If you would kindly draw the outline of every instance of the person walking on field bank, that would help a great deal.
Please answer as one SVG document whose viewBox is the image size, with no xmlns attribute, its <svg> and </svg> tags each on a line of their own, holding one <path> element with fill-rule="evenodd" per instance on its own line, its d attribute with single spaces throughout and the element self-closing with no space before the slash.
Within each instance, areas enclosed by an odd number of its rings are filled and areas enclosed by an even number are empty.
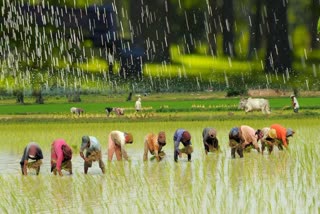
<svg viewBox="0 0 320 214">
<path fill-rule="evenodd" d="M 166 137 L 165 132 L 162 131 L 157 134 L 159 135 L 153 134 L 155 133 L 150 133 L 145 136 L 144 147 L 144 153 L 143 160 L 146 161 L 147 161 L 148 155 L 148 151 L 153 155 L 154 155 L 158 162 L 159 161 L 165 156 L 165 154 L 162 150 L 162 149 L 166 144 Z"/>
<path fill-rule="evenodd" d="M 208 128 L 204 128 L 202 133 L 203 141 L 205 152 L 206 156 L 208 153 L 209 152 L 214 152 L 219 150 L 218 138 L 217 140 L 216 135 L 216 130 L 214 128 L 206 127 Z"/>
<path fill-rule="evenodd" d="M 261 130 L 259 130 L 255 131 L 252 127 L 244 125 L 241 126 L 232 128 L 229 133 L 229 145 L 231 148 L 231 157 L 235 159 L 235 152 L 237 152 L 242 159 L 243 155 L 243 152 L 244 148 L 249 147 L 247 146 L 253 145 L 255 149 L 260 153 L 260 149 L 258 143 L 257 143 L 260 138 L 261 140 L 262 134 Z"/>
<path fill-rule="evenodd" d="M 261 150 L 262 150 L 261 154 L 263 154 L 266 146 L 270 155 L 273 150 L 273 148 L 276 143 L 277 134 L 275 129 L 271 129 L 268 127 L 266 127 L 261 129 L 262 134 L 261 143 Z"/>
<path fill-rule="evenodd" d="M 279 140 L 278 146 L 279 150 L 283 150 L 282 144 L 285 148 L 288 148 L 289 141 L 288 137 L 290 137 L 294 135 L 296 133 L 290 128 L 286 128 L 278 124 L 274 124 L 270 126 L 271 129 L 275 129 L 277 134 L 277 140 Z"/>
<path fill-rule="evenodd" d="M 174 139 L 174 161 L 177 162 L 178 160 L 178 155 L 181 159 L 183 153 L 187 154 L 188 158 L 188 161 L 191 161 L 191 153 L 193 152 L 193 148 L 191 142 L 191 136 L 189 132 L 184 129 L 177 129 L 174 134 L 173 141 Z M 180 141 L 184 146 L 184 148 L 183 149 L 179 149 Z"/>
<path fill-rule="evenodd" d="M 127 153 L 125 149 L 125 144 L 132 144 L 133 142 L 133 137 L 131 133 L 128 133 L 119 131 L 115 130 L 117 131 L 111 131 L 108 138 L 108 160 L 111 161 L 115 152 L 116 156 L 116 157 L 118 161 L 122 160 L 122 156 L 125 160 L 128 160 L 129 159 Z"/>
<path fill-rule="evenodd" d="M 38 175 L 40 170 L 40 166 L 42 165 L 43 154 L 41 149 L 37 143 L 31 142 L 25 147 L 23 155 L 20 162 L 22 174 L 25 175 L 29 174 L 28 173 L 26 169 L 31 168 L 36 170 L 36 175 Z M 33 160 L 29 162 L 29 159 Z"/>
<path fill-rule="evenodd" d="M 63 169 L 67 171 L 69 171 L 70 174 L 72 174 L 72 161 L 71 163 L 72 155 L 72 151 L 69 145 L 62 139 L 56 139 L 51 145 L 51 172 L 53 172 L 55 176 L 57 173 L 61 176 L 63 175 L 61 171 Z"/>
<path fill-rule="evenodd" d="M 137 101 L 135 103 L 135 108 L 136 112 L 140 112 L 142 107 L 141 102 L 141 98 L 139 97 Z"/>
<path fill-rule="evenodd" d="M 293 110 L 295 113 L 298 113 L 299 109 L 299 104 L 297 98 L 296 99 L 295 95 L 291 95 L 290 97 L 291 99 Z"/>
<path fill-rule="evenodd" d="M 99 167 L 101 168 L 103 175 L 105 172 L 105 166 L 102 160 L 102 158 L 101 147 L 96 137 L 90 136 L 83 136 L 80 150 L 80 155 L 81 157 L 84 161 L 84 173 L 87 174 L 88 170 L 92 165 L 92 162 L 97 161 L 99 162 Z M 86 155 L 83 154 L 84 150 L 86 150 Z"/>
</svg>

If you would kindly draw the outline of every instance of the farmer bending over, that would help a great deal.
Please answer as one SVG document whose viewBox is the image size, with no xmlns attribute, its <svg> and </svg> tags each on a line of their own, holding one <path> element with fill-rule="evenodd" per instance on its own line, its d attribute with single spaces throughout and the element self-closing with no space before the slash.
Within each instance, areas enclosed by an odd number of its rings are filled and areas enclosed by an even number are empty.
<svg viewBox="0 0 320 214">
<path fill-rule="evenodd" d="M 72 155 L 72 151 L 68 144 L 62 139 L 56 139 L 51 145 L 51 172 L 53 172 L 55 176 L 57 173 L 61 176 L 63 175 L 61 171 L 63 169 L 67 171 L 69 171 L 70 174 L 72 174 L 72 161 L 71 163 Z"/>
<path fill-rule="evenodd" d="M 23 175 L 27 175 L 27 170 L 28 168 L 32 168 L 36 170 L 36 174 L 38 175 L 40 170 L 40 167 L 42 163 L 43 155 L 42 151 L 38 144 L 31 142 L 25 147 L 23 155 L 20 162 L 22 173 Z M 31 159 L 30 163 L 29 160 L 29 159 Z"/>
<path fill-rule="evenodd" d="M 208 128 L 204 128 L 202 133 L 203 141 L 205 152 L 206 156 L 207 155 L 209 151 L 210 152 L 218 151 L 219 150 L 218 139 L 216 137 L 216 130 L 214 128 L 206 127 Z"/>
<path fill-rule="evenodd" d="M 118 161 L 122 160 L 122 156 L 125 160 L 128 160 L 128 156 L 126 151 L 125 148 L 125 144 L 132 144 L 133 142 L 133 137 L 131 133 L 127 133 L 119 131 L 111 131 L 110 135 L 109 133 L 108 146 L 108 160 L 111 161 L 115 152 L 116 156 L 116 157 Z"/>
<path fill-rule="evenodd" d="M 191 161 L 191 154 L 193 151 L 192 145 L 190 139 L 191 141 L 191 136 L 189 132 L 183 129 L 177 129 L 174 134 L 173 141 L 174 139 L 174 161 L 177 162 L 178 160 L 178 155 L 181 159 L 182 155 L 182 153 L 186 153 L 188 157 L 188 161 Z M 183 149 L 179 149 L 180 141 L 184 146 L 184 148 Z"/>
<path fill-rule="evenodd" d="M 266 128 L 262 128 L 261 131 L 263 135 L 261 139 L 261 150 L 262 150 L 261 154 L 263 154 L 265 147 L 267 147 L 270 155 L 273 150 L 273 146 L 274 146 L 276 142 L 277 134 L 275 129 L 271 129 L 268 127 L 264 127 Z"/>
<path fill-rule="evenodd" d="M 158 162 L 159 161 L 165 156 L 165 154 L 162 150 L 162 146 L 163 148 L 166 144 L 166 139 L 165 132 L 161 131 L 157 135 L 153 133 L 148 133 L 150 134 L 146 135 L 144 143 L 144 153 L 143 160 L 146 161 L 148 157 L 148 152 L 149 150 L 151 154 L 154 155 Z"/>
<path fill-rule="evenodd" d="M 243 141 L 241 131 L 242 130 L 238 127 L 234 127 L 230 130 L 229 135 L 229 145 L 231 148 L 231 157 L 234 158 L 235 158 L 235 152 L 237 152 L 241 159 L 242 157 L 243 159 L 243 149 L 242 145 Z"/>
<path fill-rule="evenodd" d="M 258 144 L 258 142 L 262 137 L 263 136 L 261 130 L 259 130 L 259 129 L 255 131 L 252 127 L 246 125 L 242 125 L 241 127 L 240 125 L 241 132 L 241 136 L 243 140 L 242 146 L 243 148 L 244 149 L 250 146 L 252 146 L 259 152 L 260 152 L 260 148 Z"/>
<path fill-rule="evenodd" d="M 275 129 L 277 134 L 277 140 L 279 140 L 280 141 L 278 145 L 279 150 L 283 150 L 282 144 L 285 148 L 288 148 L 289 142 L 288 137 L 292 136 L 296 133 L 290 128 L 286 128 L 278 124 L 274 124 L 269 128 Z"/>
<path fill-rule="evenodd" d="M 80 150 L 80 155 L 81 157 L 84 161 L 84 173 L 87 174 L 88 170 L 88 168 L 92 166 L 92 162 L 94 161 L 98 161 L 99 163 L 99 167 L 101 168 L 103 175 L 105 172 L 105 166 L 102 160 L 101 146 L 100 145 L 96 137 L 90 136 L 83 136 Z M 86 150 L 86 155 L 83 154 L 84 150 Z"/>
<path fill-rule="evenodd" d="M 241 126 L 232 128 L 229 133 L 229 145 L 231 148 L 231 157 L 235 159 L 235 152 L 237 151 L 238 155 L 239 153 L 240 158 L 243 158 L 243 150 L 247 147 L 251 145 L 253 145 L 255 149 L 259 152 L 261 151 L 257 142 L 262 136 L 261 130 L 256 131 L 252 128 L 248 126 L 244 125 Z"/>
</svg>

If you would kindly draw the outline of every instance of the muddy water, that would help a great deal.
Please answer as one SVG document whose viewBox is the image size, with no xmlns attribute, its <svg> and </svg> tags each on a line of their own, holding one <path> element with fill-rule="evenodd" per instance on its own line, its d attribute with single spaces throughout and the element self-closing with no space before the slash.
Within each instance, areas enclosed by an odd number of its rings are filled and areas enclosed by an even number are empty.
<svg viewBox="0 0 320 214">
<path fill-rule="evenodd" d="M 20 161 L 23 153 L 23 149 L 20 153 L 0 151 L 0 175 L 21 175 Z M 129 148 L 131 145 L 127 146 L 127 150 L 130 160 L 130 164 L 134 166 L 138 166 L 143 164 L 143 149 Z M 72 161 L 73 169 L 75 176 L 79 176 L 79 174 L 83 174 L 83 160 L 80 156 L 77 150 L 73 155 Z M 50 153 L 47 149 L 43 151 L 44 158 L 40 173 L 43 175 L 51 175 L 50 168 L 51 170 L 50 161 Z M 172 165 L 173 163 L 173 150 L 163 149 L 166 155 L 162 162 Z M 93 167 L 89 169 L 89 174 L 94 175 L 102 174 L 97 162 L 93 162 Z M 201 150 L 194 152 L 192 158 L 193 160 L 200 159 L 204 159 L 204 151 Z M 107 157 L 107 153 L 106 148 L 103 153 L 103 160 L 105 164 L 108 164 Z M 152 155 L 148 154 L 149 162 L 153 163 L 157 163 L 157 162 Z M 187 162 L 187 157 L 183 156 L 178 162 Z M 211 157 L 218 155 L 213 153 L 208 156 Z M 112 163 L 117 161 L 114 155 Z M 33 175 L 34 172 L 31 169 L 30 173 Z M 68 173 L 66 172 L 63 174 L 68 175 Z M 229 154 L 226 155 L 229 156 Z"/>
<path fill-rule="evenodd" d="M 59 212 L 68 213 L 77 213 L 116 212 L 125 213 L 132 212 L 137 213 L 165 211 L 169 213 L 179 212 L 186 213 L 193 213 L 198 211 L 209 212 L 213 211 L 218 212 L 252 212 L 267 213 L 279 211 L 285 213 L 286 211 L 303 213 L 316 210 L 319 205 L 319 175 L 312 165 L 309 171 L 304 170 L 300 162 L 291 160 L 295 153 L 276 151 L 270 156 L 266 154 L 262 156 L 254 151 L 245 155 L 243 159 L 231 159 L 227 148 L 219 154 L 211 154 L 205 157 L 202 151 L 194 152 L 193 162 L 187 162 L 185 156 L 177 163 L 173 163 L 173 154 L 168 153 L 165 159 L 159 163 L 153 161 L 143 162 L 141 151 L 134 149 L 127 149 L 131 158 L 130 162 L 115 162 L 107 163 L 106 154 L 103 158 L 106 164 L 106 174 L 102 175 L 97 163 L 94 163 L 87 176 L 83 174 L 83 161 L 77 154 L 73 158 L 74 175 L 70 176 L 66 171 L 63 178 L 50 174 L 49 153 L 45 152 L 45 157 L 40 175 L 21 176 L 19 164 L 20 154 L 11 154 L 1 153 L 0 167 L 1 190 L 7 196 L 0 209 L 20 213 L 27 208 L 30 212 L 45 213 Z"/>
</svg>

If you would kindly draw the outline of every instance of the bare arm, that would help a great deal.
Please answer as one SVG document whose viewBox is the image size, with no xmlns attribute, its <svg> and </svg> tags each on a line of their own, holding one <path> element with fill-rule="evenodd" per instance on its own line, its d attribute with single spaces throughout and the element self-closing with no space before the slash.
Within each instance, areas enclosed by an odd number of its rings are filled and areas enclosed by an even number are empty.
<svg viewBox="0 0 320 214">
<path fill-rule="evenodd" d="M 125 146 L 124 144 L 121 144 L 121 152 L 124 159 L 127 160 L 129 159 L 126 151 Z"/>
<path fill-rule="evenodd" d="M 27 175 L 27 170 L 28 160 L 24 160 L 23 169 L 23 174 L 26 175 Z"/>
<path fill-rule="evenodd" d="M 159 152 L 159 147 L 158 143 L 155 143 L 154 148 L 154 153 L 157 160 L 158 161 L 160 161 Z"/>
<path fill-rule="evenodd" d="M 143 160 L 146 161 L 147 161 L 148 155 L 148 144 L 147 139 L 145 139 L 144 144 L 144 153 Z"/>
</svg>

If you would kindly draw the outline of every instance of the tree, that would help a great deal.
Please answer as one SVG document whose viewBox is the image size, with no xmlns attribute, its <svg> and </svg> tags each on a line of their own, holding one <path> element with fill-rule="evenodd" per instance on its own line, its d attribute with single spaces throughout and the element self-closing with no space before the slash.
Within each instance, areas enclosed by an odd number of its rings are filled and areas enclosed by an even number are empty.
<svg viewBox="0 0 320 214">
<path fill-rule="evenodd" d="M 257 50 L 258 51 L 261 47 L 261 38 L 263 37 L 262 26 L 263 26 L 262 19 L 262 12 L 261 14 L 262 6 L 262 0 L 250 0 L 250 5 L 252 5 L 253 6 L 249 8 L 249 32 L 250 38 L 249 42 L 248 55 L 248 59 L 252 59 L 252 58 Z"/>
<path fill-rule="evenodd" d="M 222 18 L 221 22 L 223 30 L 222 35 L 223 33 L 223 51 L 224 55 L 228 56 L 233 57 L 235 56 L 234 39 L 234 21 L 235 23 L 234 15 L 233 0 L 225 0 L 223 1 L 222 10 Z"/>
<path fill-rule="evenodd" d="M 209 13 L 208 6 L 204 0 L 197 1 L 187 0 L 183 1 L 177 0 L 171 0 L 174 10 L 174 14 L 172 14 L 172 18 L 170 21 L 171 25 L 173 25 L 173 33 L 174 31 L 176 36 L 175 38 L 175 42 L 179 43 L 183 42 L 185 50 L 183 52 L 187 54 L 192 54 L 196 52 L 197 46 L 201 40 L 205 39 L 204 35 L 210 33 L 204 31 L 206 30 L 205 23 L 205 14 L 206 13 L 202 12 L 207 10 Z M 210 23 L 210 20 L 207 21 Z"/>
<path fill-rule="evenodd" d="M 220 11 L 218 7 L 217 0 L 209 0 L 207 10 L 208 8 L 208 19 L 207 28 L 208 28 L 206 32 L 207 33 L 207 37 L 209 48 L 210 51 L 212 55 L 216 55 L 217 53 L 217 33 L 219 32 L 218 28 L 219 24 L 219 21 Z"/>
<path fill-rule="evenodd" d="M 271 71 L 283 73 L 291 71 L 292 65 L 292 53 L 289 45 L 288 32 L 287 9 L 288 5 L 288 1 L 270 0 L 266 0 L 266 7 L 267 15 L 266 19 L 267 23 L 266 22 L 267 36 L 267 46 L 265 60 L 265 71 Z"/>
<path fill-rule="evenodd" d="M 197 44 L 197 42 L 203 39 L 204 29 L 205 31 L 204 24 L 204 14 L 202 11 L 202 7 L 198 8 L 185 9 L 184 15 L 185 17 L 185 21 L 184 34 L 184 40 L 186 45 L 187 51 L 186 53 L 191 54 L 196 52 Z"/>
<path fill-rule="evenodd" d="M 16 98 L 16 103 L 20 104 L 24 104 L 24 91 L 22 87 L 17 87 L 13 90 L 13 94 Z"/>
<path fill-rule="evenodd" d="M 137 44 L 141 46 L 145 49 L 146 55 L 148 61 L 158 62 L 169 61 L 170 57 L 169 52 L 169 42 L 170 28 L 168 19 L 169 7 L 167 0 L 134 0 L 130 2 L 130 20 L 129 20 L 131 24 L 130 29 L 131 37 L 133 45 Z"/>
</svg>

